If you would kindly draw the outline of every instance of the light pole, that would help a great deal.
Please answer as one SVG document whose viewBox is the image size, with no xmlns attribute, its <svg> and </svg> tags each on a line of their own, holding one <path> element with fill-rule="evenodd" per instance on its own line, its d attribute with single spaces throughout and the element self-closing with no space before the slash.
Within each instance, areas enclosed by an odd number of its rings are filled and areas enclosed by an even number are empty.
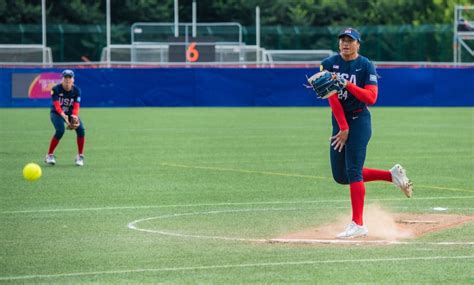
<svg viewBox="0 0 474 285">
<path fill-rule="evenodd" d="M 42 47 L 43 45 L 42 57 L 43 65 L 45 65 L 46 61 L 46 20 L 46 0 L 42 0 L 41 4 L 42 16 Z"/>
<path fill-rule="evenodd" d="M 174 28 L 175 26 L 174 33 L 175 37 L 179 37 L 179 9 L 178 0 L 174 0 Z"/>
<path fill-rule="evenodd" d="M 106 39 L 107 47 L 106 51 L 107 57 L 107 67 L 110 67 L 111 59 L 111 34 L 111 15 L 110 11 L 111 9 L 110 4 L 110 0 L 106 0 Z"/>
</svg>

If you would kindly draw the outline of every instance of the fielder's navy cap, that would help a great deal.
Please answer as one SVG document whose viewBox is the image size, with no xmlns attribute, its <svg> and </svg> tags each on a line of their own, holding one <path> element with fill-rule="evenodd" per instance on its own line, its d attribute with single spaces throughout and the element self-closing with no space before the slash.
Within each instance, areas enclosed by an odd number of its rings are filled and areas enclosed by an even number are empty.
<svg viewBox="0 0 474 285">
<path fill-rule="evenodd" d="M 72 70 L 68 69 L 67 69 L 63 71 L 62 72 L 62 77 L 68 77 L 66 76 L 73 77 L 74 77 L 74 72 Z"/>
<path fill-rule="evenodd" d="M 361 38 L 360 34 L 356 29 L 349 27 L 347 28 L 345 28 L 339 33 L 338 38 L 340 38 L 345 35 L 350 37 L 359 42 L 361 42 Z"/>
</svg>

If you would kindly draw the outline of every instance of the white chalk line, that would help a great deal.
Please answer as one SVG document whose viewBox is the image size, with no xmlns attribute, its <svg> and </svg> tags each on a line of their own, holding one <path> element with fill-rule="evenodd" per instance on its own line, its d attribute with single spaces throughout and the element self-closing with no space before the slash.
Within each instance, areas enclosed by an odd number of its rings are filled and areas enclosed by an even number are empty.
<svg viewBox="0 0 474 285">
<path fill-rule="evenodd" d="M 221 210 L 202 212 L 196 212 L 173 214 L 164 215 L 136 220 L 128 223 L 127 227 L 132 230 L 169 236 L 183 238 L 205 239 L 246 242 L 271 243 L 290 243 L 323 244 L 373 244 L 396 245 L 474 245 L 474 242 L 457 242 L 453 241 L 431 242 L 415 242 L 405 241 L 383 240 L 346 239 L 279 239 L 251 238 L 232 237 L 189 234 L 184 234 L 168 231 L 150 229 L 138 227 L 138 224 L 144 222 L 153 220 L 179 217 L 186 216 L 207 215 L 227 213 L 275 211 L 293 211 L 304 210 L 300 208 L 264 208 L 262 209 L 247 209 L 225 210 Z"/>
<path fill-rule="evenodd" d="M 243 238 L 235 237 L 213 236 L 199 235 L 187 234 L 183 234 L 166 231 L 156 230 L 147 229 L 138 227 L 137 224 L 139 223 L 157 219 L 162 219 L 178 217 L 185 216 L 206 215 L 226 213 L 256 212 L 275 211 L 298 211 L 303 210 L 300 208 L 265 208 L 261 209 L 246 209 L 226 210 L 214 211 L 200 212 L 196 212 L 176 214 L 164 215 L 160 216 L 141 219 L 130 222 L 127 226 L 130 229 L 143 232 L 154 233 L 169 236 L 184 238 L 211 239 L 220 240 L 235 241 L 258 242 L 268 242 L 268 239 Z"/>
<path fill-rule="evenodd" d="M 474 245 L 474 242 L 453 242 L 449 241 L 441 242 L 410 242 L 406 241 L 386 240 L 352 240 L 334 239 L 330 240 L 320 239 L 271 239 L 266 242 L 275 243 L 288 243 L 311 244 L 370 244 L 393 245 L 464 245 Z"/>
<path fill-rule="evenodd" d="M 207 203 L 185 204 L 159 205 L 126 206 L 108 207 L 77 208 L 44 209 L 20 210 L 2 211 L 1 214 L 17 214 L 40 213 L 63 212 L 92 211 L 102 211 L 125 210 L 148 209 L 191 207 L 202 207 L 233 206 L 262 205 L 293 204 L 305 204 L 328 203 L 347 203 L 348 199 L 341 199 L 339 200 L 318 200 L 306 201 L 308 200 L 300 201 L 269 201 L 247 202 L 238 202 L 216 203 Z M 473 199 L 474 196 L 453 196 L 449 197 L 428 197 L 410 198 L 410 200 L 441 200 L 464 199 Z M 407 201 L 407 198 L 382 198 L 378 199 L 366 199 L 366 202 L 401 201 Z M 461 210 L 474 210 L 474 208 L 455 208 Z"/>
<path fill-rule="evenodd" d="M 474 256 L 470 255 L 466 255 L 464 256 L 436 256 L 414 257 L 377 258 L 369 259 L 349 259 L 327 260 L 313 260 L 297 261 L 275 262 L 253 263 L 228 264 L 201 266 L 170 267 L 156 268 L 144 268 L 124 270 L 97 271 L 89 272 L 74 272 L 70 273 L 48 274 L 27 275 L 19 276 L 10 276 L 0 277 L 0 280 L 21 280 L 47 278 L 75 277 L 82 276 L 105 275 L 111 275 L 135 273 L 166 272 L 188 271 L 207 270 L 241 268 L 264 267 L 291 266 L 313 265 L 324 264 L 355 263 L 368 263 L 391 262 L 420 261 L 447 260 L 459 260 L 474 259 Z"/>
</svg>

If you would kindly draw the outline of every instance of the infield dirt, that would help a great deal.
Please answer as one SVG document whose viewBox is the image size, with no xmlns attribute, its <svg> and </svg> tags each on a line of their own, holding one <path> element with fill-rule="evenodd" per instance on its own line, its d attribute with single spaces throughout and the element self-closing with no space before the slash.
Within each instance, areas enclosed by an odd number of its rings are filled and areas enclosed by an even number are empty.
<svg viewBox="0 0 474 285">
<path fill-rule="evenodd" d="M 413 239 L 420 237 L 426 234 L 442 231 L 463 225 L 464 223 L 474 222 L 474 216 L 466 215 L 437 214 L 431 213 L 424 214 L 416 213 L 391 213 L 383 209 L 377 205 L 370 205 L 364 212 L 365 224 L 368 227 L 369 233 L 367 237 L 361 237 L 356 239 L 361 239 L 375 241 L 375 240 L 398 241 Z M 331 223 L 326 224 L 316 228 L 311 228 L 277 237 L 276 239 L 295 239 L 334 240 L 336 235 L 345 229 L 351 218 L 350 213 Z"/>
</svg>

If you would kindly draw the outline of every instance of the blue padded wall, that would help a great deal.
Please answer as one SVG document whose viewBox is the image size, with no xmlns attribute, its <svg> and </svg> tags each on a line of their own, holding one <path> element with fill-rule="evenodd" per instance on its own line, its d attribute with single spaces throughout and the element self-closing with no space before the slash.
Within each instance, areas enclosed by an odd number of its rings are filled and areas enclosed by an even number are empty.
<svg viewBox="0 0 474 285">
<path fill-rule="evenodd" d="M 311 90 L 303 87 L 305 76 L 315 73 L 317 69 L 293 68 L 133 68 L 120 68 L 102 69 L 84 68 L 74 70 L 76 74 L 76 84 L 81 88 L 83 93 L 81 105 L 85 107 L 128 107 L 151 106 L 327 106 L 327 102 L 315 99 Z M 379 96 L 376 106 L 473 106 L 474 98 L 474 68 L 379 68 Z M 60 72 L 60 69 L 18 68 L 5 68 L 0 70 L 0 107 L 45 107 L 51 104 L 49 99 L 12 98 L 12 75 L 29 73 L 36 74 L 48 72 Z"/>
</svg>

